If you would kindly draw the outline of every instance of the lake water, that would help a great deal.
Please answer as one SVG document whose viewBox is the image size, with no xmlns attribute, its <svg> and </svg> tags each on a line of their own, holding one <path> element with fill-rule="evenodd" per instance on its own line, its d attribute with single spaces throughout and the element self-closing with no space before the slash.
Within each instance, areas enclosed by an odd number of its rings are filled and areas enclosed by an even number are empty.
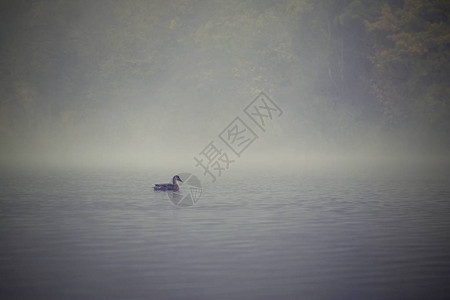
<svg viewBox="0 0 450 300">
<path fill-rule="evenodd" d="M 173 176 L 164 171 L 140 170 L 4 171 L 1 176 L 0 209 L 0 275 L 0 299 L 306 299 L 442 299 L 450 297 L 450 178 L 447 172 L 422 167 L 418 169 L 384 170 L 363 169 L 349 172 L 331 171 L 304 172 L 300 171 L 241 173 L 223 177 L 213 184 L 202 178 L 204 191 L 197 204 L 188 208 L 179 208 L 171 203 L 166 192 L 154 192 L 151 186 Z"/>
</svg>

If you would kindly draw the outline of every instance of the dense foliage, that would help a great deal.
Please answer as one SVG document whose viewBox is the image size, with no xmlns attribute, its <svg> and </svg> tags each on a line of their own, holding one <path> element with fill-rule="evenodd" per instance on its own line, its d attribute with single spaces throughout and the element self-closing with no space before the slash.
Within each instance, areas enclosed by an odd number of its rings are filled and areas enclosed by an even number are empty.
<svg viewBox="0 0 450 300">
<path fill-rule="evenodd" d="M 382 1 L 356 0 L 214 1 L 197 0 L 187 1 L 51 1 L 37 0 L 33 1 L 2 1 L 0 9 L 4 25 L 1 30 L 0 59 L 1 75 L 0 134 L 5 146 L 13 147 L 18 135 L 28 139 L 40 139 L 42 135 L 51 135 L 63 128 L 67 131 L 110 105 L 137 106 L 142 104 L 126 100 L 130 94 L 142 93 L 165 82 L 173 82 L 190 93 L 208 99 L 238 94 L 253 95 L 258 90 L 293 97 L 287 105 L 298 115 L 297 126 L 310 131 L 312 126 L 330 139 L 354 128 L 371 127 L 386 133 L 413 132 L 419 142 L 440 141 L 446 148 L 450 123 L 450 0 L 401 0 Z M 308 126 L 306 112 L 331 119 Z"/>
</svg>

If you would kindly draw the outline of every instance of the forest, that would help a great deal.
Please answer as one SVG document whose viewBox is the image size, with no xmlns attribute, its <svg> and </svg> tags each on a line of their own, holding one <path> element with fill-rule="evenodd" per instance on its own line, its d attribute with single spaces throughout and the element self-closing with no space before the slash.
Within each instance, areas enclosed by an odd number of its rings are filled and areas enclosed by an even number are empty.
<svg viewBox="0 0 450 300">
<path fill-rule="evenodd" d="M 132 148 L 144 136 L 165 126 L 151 120 L 146 113 L 159 107 L 170 113 L 180 106 L 193 111 L 185 113 L 190 117 L 209 111 L 218 114 L 223 106 L 242 107 L 261 89 L 274 97 L 288 113 L 289 126 L 280 129 L 306 144 L 353 146 L 361 140 L 375 140 L 404 141 L 406 146 L 447 154 L 450 148 L 450 0 L 286 0 L 282 1 L 262 0 L 220 1 L 216 0 L 90 1 L 53 0 L 13 1 L 0 2 L 2 18 L 0 53 L 0 137 L 2 141 L 0 152 L 3 157 L 30 149 L 47 151 L 49 146 L 63 147 L 67 140 L 94 145 L 101 135 L 101 144 L 111 146 L 125 144 Z M 200 120 L 214 124 L 213 115 Z"/>
</svg>

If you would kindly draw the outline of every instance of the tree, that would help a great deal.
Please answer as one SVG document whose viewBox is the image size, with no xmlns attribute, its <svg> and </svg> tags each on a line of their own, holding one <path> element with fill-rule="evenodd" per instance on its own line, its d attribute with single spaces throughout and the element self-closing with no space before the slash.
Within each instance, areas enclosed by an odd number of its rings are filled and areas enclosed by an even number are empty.
<svg viewBox="0 0 450 300">
<path fill-rule="evenodd" d="M 374 50 L 371 59 L 374 65 L 373 80 L 374 84 L 378 90 L 379 98 L 382 102 L 386 119 L 394 126 L 411 125 L 418 127 L 426 127 L 436 131 L 448 131 L 450 123 L 450 89 L 448 85 L 448 79 L 450 75 L 450 2 L 438 0 L 427 1 L 415 0 L 405 0 L 403 4 L 397 8 L 387 3 L 383 5 L 379 18 L 373 22 L 366 22 L 366 26 L 374 39 Z"/>
</svg>

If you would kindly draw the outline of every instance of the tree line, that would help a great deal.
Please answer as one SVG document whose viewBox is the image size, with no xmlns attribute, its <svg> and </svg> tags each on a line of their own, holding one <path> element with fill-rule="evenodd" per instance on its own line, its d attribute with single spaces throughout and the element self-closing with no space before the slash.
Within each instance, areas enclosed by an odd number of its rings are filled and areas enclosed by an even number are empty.
<svg viewBox="0 0 450 300">
<path fill-rule="evenodd" d="M 170 1 L 48 1 L 31 1 L 2 1 L 0 9 L 5 26 L 1 30 L 0 65 L 3 71 L 1 75 L 0 132 L 2 140 L 14 142 L 18 137 L 31 138 L 38 132 L 45 134 L 82 123 L 109 105 L 122 105 L 127 96 L 166 81 L 173 82 L 187 91 L 210 99 L 235 93 L 252 95 L 257 89 L 272 92 L 289 91 L 300 96 L 287 104 L 300 112 L 305 109 L 316 115 L 337 116 L 355 128 L 360 123 L 376 126 L 387 132 L 401 132 L 403 128 L 447 145 L 450 119 L 450 0 L 350 0 L 220 1 L 214 0 Z M 328 134 L 333 135 L 333 123 L 323 123 Z"/>
</svg>

